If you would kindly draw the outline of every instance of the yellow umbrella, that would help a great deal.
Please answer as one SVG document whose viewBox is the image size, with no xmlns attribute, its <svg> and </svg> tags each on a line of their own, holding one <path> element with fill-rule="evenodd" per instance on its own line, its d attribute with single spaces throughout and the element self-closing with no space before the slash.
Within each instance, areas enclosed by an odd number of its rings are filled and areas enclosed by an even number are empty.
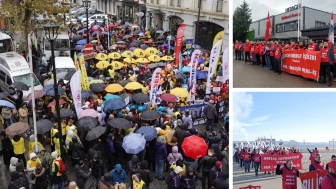
<svg viewBox="0 0 336 189">
<path fill-rule="evenodd" d="M 166 61 L 172 61 L 175 59 L 173 57 L 169 56 L 165 56 L 161 58 L 161 60 Z"/>
<path fill-rule="evenodd" d="M 93 40 L 89 43 L 98 43 L 98 40 Z"/>
<path fill-rule="evenodd" d="M 156 48 L 151 47 L 149 48 L 148 48 L 145 50 L 146 54 L 150 56 L 151 55 L 157 55 L 158 51 Z"/>
<path fill-rule="evenodd" d="M 96 65 L 97 68 L 100 69 L 104 69 L 108 67 L 109 66 L 109 62 L 107 61 L 99 61 Z"/>
<path fill-rule="evenodd" d="M 117 83 L 113 84 L 109 84 L 105 89 L 106 92 L 113 93 L 120 92 L 124 90 L 124 89 L 120 84 L 116 84 Z"/>
<path fill-rule="evenodd" d="M 136 57 L 141 58 L 145 57 L 146 53 L 145 51 L 139 48 L 138 48 L 133 51 L 133 52 Z"/>
<path fill-rule="evenodd" d="M 102 80 L 95 79 L 97 80 L 91 80 L 89 83 L 90 85 L 96 83 L 104 83 L 104 81 Z"/>
<path fill-rule="evenodd" d="M 121 55 L 119 53 L 115 52 L 111 53 L 108 55 L 108 58 L 110 58 L 114 60 L 122 58 L 121 57 Z"/>
<path fill-rule="evenodd" d="M 148 59 L 144 58 L 139 58 L 135 61 L 138 63 L 148 63 L 149 62 Z"/>
<path fill-rule="evenodd" d="M 118 61 L 112 61 L 110 65 L 115 69 L 113 70 L 118 70 L 125 66 L 125 65 Z"/>
<path fill-rule="evenodd" d="M 170 94 L 172 94 L 176 96 L 183 97 L 187 97 L 189 93 L 188 92 L 185 88 L 182 88 L 178 87 L 176 88 L 175 88 L 171 90 L 170 89 Z"/>
<path fill-rule="evenodd" d="M 148 57 L 148 60 L 152 62 L 159 62 L 161 60 L 160 56 L 156 55 L 152 55 Z"/>
<path fill-rule="evenodd" d="M 133 57 L 134 55 L 132 51 L 124 51 L 121 55 L 122 57 L 129 58 Z"/>
<path fill-rule="evenodd" d="M 98 54 L 97 54 L 95 58 L 102 61 L 106 60 L 108 57 L 106 54 L 100 53 Z"/>
<path fill-rule="evenodd" d="M 135 63 L 137 61 L 133 58 L 127 58 L 123 59 L 123 61 L 129 64 L 131 63 Z"/>
<path fill-rule="evenodd" d="M 131 82 L 129 83 L 124 87 L 128 90 L 131 90 L 142 89 L 143 87 L 144 86 L 137 82 Z"/>
</svg>

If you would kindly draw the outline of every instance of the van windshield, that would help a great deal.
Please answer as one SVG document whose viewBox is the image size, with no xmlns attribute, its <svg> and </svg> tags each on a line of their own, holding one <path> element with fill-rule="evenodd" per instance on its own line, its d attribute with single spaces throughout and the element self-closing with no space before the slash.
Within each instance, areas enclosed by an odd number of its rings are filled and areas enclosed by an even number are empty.
<svg viewBox="0 0 336 189">
<path fill-rule="evenodd" d="M 11 39 L 3 39 L 5 40 L 0 40 L 0 53 L 11 52 L 13 52 L 12 41 Z"/>
<path fill-rule="evenodd" d="M 69 72 L 76 72 L 76 69 L 74 68 L 56 68 L 56 74 L 59 73 L 64 72 L 68 73 Z"/>
<path fill-rule="evenodd" d="M 31 87 L 30 79 L 30 75 L 28 72 L 27 74 L 16 76 L 13 77 L 14 84 L 16 82 L 21 82 L 25 83 L 28 87 Z M 35 75 L 34 73 L 34 86 L 37 86 L 41 84 L 39 82 Z"/>
<path fill-rule="evenodd" d="M 54 50 L 57 51 L 70 51 L 70 43 L 69 39 L 56 39 L 54 42 Z M 45 50 L 51 50 L 51 46 L 49 40 L 45 40 Z"/>
</svg>

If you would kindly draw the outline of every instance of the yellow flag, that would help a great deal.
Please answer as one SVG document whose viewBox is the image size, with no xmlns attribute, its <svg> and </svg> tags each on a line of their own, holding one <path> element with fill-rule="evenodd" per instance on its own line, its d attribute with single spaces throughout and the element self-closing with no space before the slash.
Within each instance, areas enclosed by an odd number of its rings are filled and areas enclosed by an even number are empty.
<svg viewBox="0 0 336 189">
<path fill-rule="evenodd" d="M 79 66 L 77 58 L 77 54 L 75 52 L 74 55 L 74 60 L 76 71 L 80 70 L 79 69 Z"/>
<path fill-rule="evenodd" d="M 215 45 L 218 41 L 222 39 L 223 42 L 224 40 L 224 30 L 220 32 L 215 36 L 213 43 L 213 46 L 215 46 Z"/>
<path fill-rule="evenodd" d="M 82 89 L 85 90 L 89 90 L 89 85 L 87 73 L 84 60 L 84 56 L 82 55 L 80 58 L 80 62 L 82 77 L 81 81 L 82 83 Z"/>
</svg>

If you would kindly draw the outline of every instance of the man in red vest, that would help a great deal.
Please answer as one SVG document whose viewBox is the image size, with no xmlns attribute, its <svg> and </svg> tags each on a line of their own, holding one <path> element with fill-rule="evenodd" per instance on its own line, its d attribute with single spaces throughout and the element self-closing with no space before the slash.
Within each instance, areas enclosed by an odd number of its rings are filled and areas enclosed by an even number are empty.
<svg viewBox="0 0 336 189">
<path fill-rule="evenodd" d="M 274 57 L 275 59 L 275 72 L 277 72 L 280 76 L 281 72 L 281 46 L 277 43 L 279 42 L 276 42 L 275 51 Z"/>
<path fill-rule="evenodd" d="M 281 168 L 280 169 L 281 163 L 278 164 L 276 168 L 276 174 L 278 175 L 282 175 L 282 189 L 297 189 L 297 177 L 301 176 L 299 170 L 295 167 L 293 166 L 293 162 L 290 160 L 288 160 L 285 165 Z"/>
<path fill-rule="evenodd" d="M 251 155 L 250 154 L 248 150 L 249 149 L 245 149 L 244 154 L 243 152 L 243 156 L 244 164 L 245 172 L 250 172 Z"/>
<path fill-rule="evenodd" d="M 316 170 L 322 170 L 324 169 L 324 165 L 321 161 L 321 157 L 320 154 L 316 153 L 315 156 L 315 160 L 310 164 L 309 168 L 309 172 Z"/>
<path fill-rule="evenodd" d="M 314 39 L 310 39 L 310 43 L 307 50 L 310 51 L 317 51 L 317 44 L 312 40 Z"/>
<path fill-rule="evenodd" d="M 328 163 L 328 171 L 327 175 L 325 175 L 321 181 L 321 185 L 320 185 L 321 187 L 319 188 L 324 189 L 334 189 L 336 186 L 336 161 L 334 160 L 332 160 L 332 161 Z"/>
<path fill-rule="evenodd" d="M 246 40 L 246 42 L 244 46 L 245 56 L 245 63 L 246 65 L 247 61 L 249 61 L 250 57 L 251 44 L 249 40 Z"/>
<path fill-rule="evenodd" d="M 234 45 L 234 48 L 236 57 L 235 59 L 236 61 L 239 57 L 240 59 L 239 52 L 240 44 L 238 40 L 237 39 Z"/>
<path fill-rule="evenodd" d="M 260 150 L 259 149 L 257 150 L 256 148 L 254 155 L 254 163 L 255 171 L 255 175 L 258 176 L 258 172 L 261 160 Z"/>
</svg>

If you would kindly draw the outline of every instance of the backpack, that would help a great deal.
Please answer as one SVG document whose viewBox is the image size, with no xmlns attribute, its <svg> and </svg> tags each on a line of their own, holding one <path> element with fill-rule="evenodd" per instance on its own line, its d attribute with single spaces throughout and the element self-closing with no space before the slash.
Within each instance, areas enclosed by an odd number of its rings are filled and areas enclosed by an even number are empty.
<svg viewBox="0 0 336 189">
<path fill-rule="evenodd" d="M 56 160 L 59 164 L 59 171 L 57 171 L 61 174 L 64 174 L 66 171 L 65 162 L 64 164 L 63 160 Z"/>
<path fill-rule="evenodd" d="M 331 183 L 334 189 L 334 185 L 332 180 L 329 175 L 324 176 L 328 178 L 328 179 Z M 319 189 L 322 189 L 321 185 L 322 181 L 319 185 Z"/>
</svg>

